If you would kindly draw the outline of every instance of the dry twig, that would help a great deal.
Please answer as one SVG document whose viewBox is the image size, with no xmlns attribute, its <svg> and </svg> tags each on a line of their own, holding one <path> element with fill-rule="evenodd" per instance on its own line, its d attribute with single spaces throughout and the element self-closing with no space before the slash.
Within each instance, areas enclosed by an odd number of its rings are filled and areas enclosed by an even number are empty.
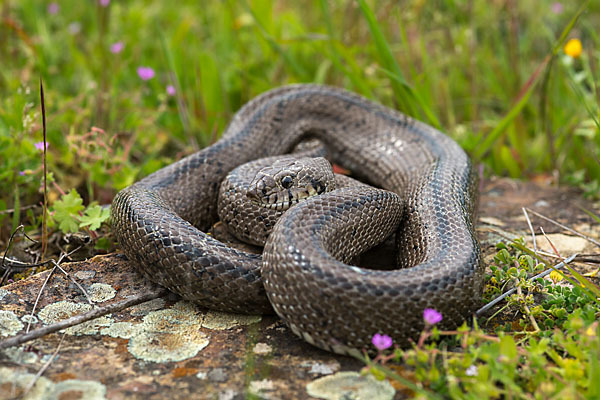
<svg viewBox="0 0 600 400">
<path fill-rule="evenodd" d="M 525 209 L 540 218 L 547 221 L 552 223 L 569 232 L 575 235 L 585 239 L 599 247 L 600 247 L 600 242 L 599 242 L 592 238 L 575 230 L 564 225 L 554 220 L 536 212 L 528 208 Z"/>
<path fill-rule="evenodd" d="M 149 292 L 141 293 L 118 302 L 105 306 L 96 308 L 86 312 L 41 328 L 32 331 L 21 335 L 15 336 L 0 342 L 0 349 L 2 349 L 18 345 L 61 330 L 111 313 L 120 311 L 134 305 L 140 304 L 157 298 L 165 295 L 169 292 L 163 288 L 159 288 Z"/>
</svg>

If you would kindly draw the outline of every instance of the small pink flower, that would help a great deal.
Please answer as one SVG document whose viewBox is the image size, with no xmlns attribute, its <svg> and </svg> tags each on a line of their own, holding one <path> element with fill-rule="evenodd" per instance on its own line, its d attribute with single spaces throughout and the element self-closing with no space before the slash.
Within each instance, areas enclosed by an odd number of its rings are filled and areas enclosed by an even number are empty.
<svg viewBox="0 0 600 400">
<path fill-rule="evenodd" d="M 44 150 L 44 142 L 36 142 L 34 145 L 37 150 L 42 151 Z M 46 141 L 46 145 L 45 147 L 46 149 L 48 148 L 48 144 Z"/>
<path fill-rule="evenodd" d="M 124 43 L 121 41 L 120 41 L 113 43 L 110 47 L 110 49 L 111 53 L 116 54 L 120 53 L 124 48 Z"/>
<path fill-rule="evenodd" d="M 24 169 L 23 171 L 19 171 L 19 175 L 21 176 L 25 176 L 26 175 L 26 171 Z"/>
<path fill-rule="evenodd" d="M 137 73 L 140 78 L 145 81 L 152 79 L 155 75 L 155 74 L 154 70 L 150 67 L 138 67 L 137 69 Z"/>
<path fill-rule="evenodd" d="M 58 13 L 60 9 L 60 6 L 55 2 L 51 2 L 47 7 L 47 9 L 48 13 L 53 15 Z"/>
<path fill-rule="evenodd" d="M 554 14 L 558 14 L 557 15 L 562 13 L 564 8 L 561 2 L 554 2 L 551 6 L 551 10 Z"/>
<path fill-rule="evenodd" d="M 426 308 L 423 313 L 423 317 L 427 325 L 434 325 L 438 323 L 443 319 L 442 314 L 437 311 L 437 310 L 429 308 Z"/>
<path fill-rule="evenodd" d="M 106 7 L 110 4 L 110 0 L 100 0 L 98 1 L 99 3 L 102 7 Z"/>
<path fill-rule="evenodd" d="M 380 351 L 387 349 L 392 346 L 393 342 L 392 338 L 390 336 L 383 334 L 384 335 L 377 333 L 372 337 L 372 344 Z"/>
<path fill-rule="evenodd" d="M 169 85 L 166 87 L 166 91 L 169 96 L 174 96 L 176 92 L 176 90 L 174 86 L 173 85 Z"/>
</svg>

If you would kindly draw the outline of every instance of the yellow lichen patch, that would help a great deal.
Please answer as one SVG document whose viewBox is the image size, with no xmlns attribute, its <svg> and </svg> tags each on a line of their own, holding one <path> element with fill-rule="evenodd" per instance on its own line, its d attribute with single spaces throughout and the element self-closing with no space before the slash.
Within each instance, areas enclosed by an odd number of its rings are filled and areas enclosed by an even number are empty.
<svg viewBox="0 0 600 400">
<path fill-rule="evenodd" d="M 39 355 L 31 351 L 24 351 L 24 347 L 18 346 L 9 347 L 9 348 L 1 350 L 2 356 L 18 364 L 32 364 L 38 362 L 39 358 Z"/>
<path fill-rule="evenodd" d="M 249 393 L 262 399 L 273 399 L 280 397 L 276 395 L 284 390 L 285 390 L 288 384 L 286 381 L 280 380 L 276 380 L 262 379 L 264 380 L 251 381 L 248 388 Z"/>
<path fill-rule="evenodd" d="M 268 354 L 272 351 L 272 347 L 265 343 L 263 343 L 259 342 L 258 344 L 257 342 L 253 349 L 253 353 L 259 355 L 264 355 Z"/>
<path fill-rule="evenodd" d="M 17 315 L 10 311 L 0 311 L 0 336 L 4 337 L 8 336 L 12 336 L 18 333 L 24 326 L 17 316 Z"/>
<path fill-rule="evenodd" d="M 92 270 L 88 270 L 84 271 L 79 271 L 75 272 L 74 276 L 78 279 L 85 280 L 93 278 L 96 274 L 96 272 Z"/>
<path fill-rule="evenodd" d="M 139 326 L 139 332 L 130 339 L 128 347 L 129 352 L 137 358 L 147 361 L 158 362 L 165 362 L 180 361 L 193 357 L 210 343 L 205 334 L 198 329 L 198 310 L 193 304 L 186 302 L 178 302 L 172 309 L 153 311 L 144 317 L 143 321 Z"/>
<path fill-rule="evenodd" d="M 248 325 L 259 322 L 261 320 L 261 316 L 257 315 L 247 315 L 235 314 L 213 311 L 209 311 L 204 316 L 202 320 L 202 327 L 215 330 L 222 330 L 229 329 L 241 325 Z"/>
<path fill-rule="evenodd" d="M 68 379 L 55 383 L 44 377 L 39 377 L 31 389 L 25 394 L 25 390 L 36 377 L 35 374 L 17 371 L 7 368 L 0 368 L 0 398 L 22 398 L 28 400 L 57 399 L 72 398 L 71 395 L 77 393 L 79 399 L 96 400 L 106 399 L 106 387 L 99 382 L 86 380 Z"/>
<path fill-rule="evenodd" d="M 111 286 L 107 284 L 101 283 L 95 283 L 90 286 L 88 292 L 90 299 L 94 302 L 103 302 L 108 300 L 114 298 L 116 294 L 116 290 Z"/>
<path fill-rule="evenodd" d="M 118 338 L 129 339 L 139 333 L 140 329 L 140 324 L 133 324 L 129 322 L 115 322 L 109 326 L 101 329 L 100 334 L 109 336 L 114 338 Z"/>
<path fill-rule="evenodd" d="M 370 375 L 364 376 L 355 372 L 338 372 L 338 373 L 320 378 L 313 381 L 306 386 L 307 392 L 310 396 L 316 397 L 321 399 L 338 400 L 349 398 L 376 400 L 392 400 L 395 394 L 395 390 L 388 381 L 379 381 Z"/>
<path fill-rule="evenodd" d="M 60 301 L 48 305 L 41 310 L 38 314 L 39 319 L 46 324 L 50 324 L 69 318 L 73 316 L 90 310 L 92 305 L 65 301 Z M 109 314 L 84 323 L 65 329 L 65 333 L 72 335 L 97 334 L 101 327 L 109 326 L 113 320 L 112 319 Z"/>
</svg>

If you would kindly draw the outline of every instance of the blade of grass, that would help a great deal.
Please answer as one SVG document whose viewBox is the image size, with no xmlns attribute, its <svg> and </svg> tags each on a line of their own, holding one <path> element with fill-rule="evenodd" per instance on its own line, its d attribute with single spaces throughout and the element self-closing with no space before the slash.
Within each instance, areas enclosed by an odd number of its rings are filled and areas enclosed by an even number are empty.
<svg viewBox="0 0 600 400">
<path fill-rule="evenodd" d="M 538 66 L 521 90 L 516 102 L 506 115 L 504 116 L 496 126 L 476 147 L 473 157 L 477 160 L 481 160 L 496 142 L 504 133 L 509 124 L 516 118 L 527 103 L 531 95 L 539 80 L 541 71 L 550 59 L 548 55 Z"/>
<path fill-rule="evenodd" d="M 587 214 L 597 222 L 600 223 L 600 216 L 597 215 L 591 211 L 583 207 L 579 206 L 580 210 L 581 210 Z"/>
<path fill-rule="evenodd" d="M 586 110 L 588 114 L 593 121 L 599 131 L 600 129 L 600 122 L 597 115 L 591 108 L 588 103 L 585 99 L 583 94 L 578 84 L 574 82 L 573 78 L 570 76 L 569 83 L 570 87 L 571 87 L 580 103 Z"/>
<path fill-rule="evenodd" d="M 278 53 L 301 81 L 308 81 L 309 74 L 307 72 L 301 65 L 297 63 L 291 55 L 282 48 L 279 44 L 264 27 L 254 11 L 246 1 L 241 2 L 248 12 L 252 17 L 262 37 L 271 47 L 274 51 Z"/>
<path fill-rule="evenodd" d="M 412 96 L 416 99 L 419 104 L 425 105 L 425 108 L 423 110 L 431 123 L 432 118 L 437 122 L 435 123 L 432 122 L 436 128 L 440 129 L 439 122 L 434 115 L 430 109 L 428 109 L 418 91 L 416 91 L 410 88 L 410 92 Z M 383 72 L 389 77 L 394 80 L 398 81 L 399 77 L 395 74 L 388 70 L 384 68 L 378 68 Z"/>
<path fill-rule="evenodd" d="M 162 30 L 157 27 L 156 31 L 158 32 L 163 53 L 167 61 L 170 72 L 169 76 L 172 84 L 176 87 L 176 100 L 178 115 L 184 131 L 184 135 L 187 136 L 190 132 L 190 117 L 185 102 L 180 79 L 177 71 L 172 52 L 167 44 L 165 36 Z"/>
<path fill-rule="evenodd" d="M 505 116 L 498 124 L 482 141 L 478 146 L 473 155 L 475 159 L 480 160 L 485 156 L 492 146 L 504 133 L 509 124 L 516 118 L 527 103 L 533 91 L 540 79 L 541 71 L 560 50 L 563 43 L 581 15 L 587 7 L 589 0 L 582 5 L 571 19 L 553 46 L 551 54 L 547 55 L 532 74 L 521 90 L 514 105 Z"/>
<path fill-rule="evenodd" d="M 414 101 L 418 104 L 430 123 L 440 129 L 440 123 L 433 113 L 429 108 L 416 93 L 414 89 L 407 82 L 396 60 L 386 39 L 381 30 L 374 14 L 370 7 L 366 4 L 365 0 L 357 0 L 362 13 L 367 23 L 383 66 L 386 69 L 395 77 L 392 80 L 392 86 L 399 104 L 402 110 L 413 116 L 417 116 L 417 109 L 415 108 Z"/>
<path fill-rule="evenodd" d="M 361 93 L 368 96 L 372 94 L 371 90 L 359 74 L 355 71 L 351 71 L 345 66 L 342 63 L 343 56 L 338 50 L 336 46 L 337 39 L 333 27 L 332 20 L 327 0 L 319 0 L 320 5 L 328 35 L 328 43 L 331 54 L 330 59 L 336 68 L 347 76 L 348 76 L 352 83 L 359 91 Z"/>
</svg>

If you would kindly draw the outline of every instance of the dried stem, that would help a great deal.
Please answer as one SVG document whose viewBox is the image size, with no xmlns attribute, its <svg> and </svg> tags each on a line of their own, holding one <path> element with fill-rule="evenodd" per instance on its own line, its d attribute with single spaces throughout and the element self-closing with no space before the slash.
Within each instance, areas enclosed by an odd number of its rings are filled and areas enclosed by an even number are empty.
<svg viewBox="0 0 600 400">
<path fill-rule="evenodd" d="M 573 229 L 561 224 L 558 222 L 549 218 L 530 209 L 526 208 L 526 210 L 530 212 L 540 218 L 552 223 L 569 232 L 585 239 L 599 247 L 600 247 L 600 242 L 599 242 L 592 238 L 577 231 L 573 230 Z"/>
<path fill-rule="evenodd" d="M 86 312 L 44 327 L 32 331 L 28 333 L 13 337 L 0 342 L 0 349 L 2 349 L 18 345 L 67 328 L 111 313 L 120 311 L 134 305 L 140 304 L 160 297 L 165 295 L 169 292 L 164 288 L 160 288 L 154 291 L 144 292 L 107 306 L 96 308 Z"/>
<path fill-rule="evenodd" d="M 63 334 L 59 343 L 56 349 L 52 355 L 48 360 L 42 367 L 28 385 L 25 389 L 23 394 L 23 398 L 25 398 L 27 394 L 33 387 L 37 381 L 51 364 L 60 350 L 61 346 L 66 334 Z"/>
<path fill-rule="evenodd" d="M 41 104 L 43 140 L 43 178 L 44 200 L 43 212 L 42 227 L 42 240 L 41 261 L 44 261 L 45 254 L 47 249 L 48 234 L 47 229 L 48 207 L 47 175 L 47 148 L 46 125 L 46 121 L 45 100 L 42 80 L 40 76 L 40 90 Z"/>
</svg>

